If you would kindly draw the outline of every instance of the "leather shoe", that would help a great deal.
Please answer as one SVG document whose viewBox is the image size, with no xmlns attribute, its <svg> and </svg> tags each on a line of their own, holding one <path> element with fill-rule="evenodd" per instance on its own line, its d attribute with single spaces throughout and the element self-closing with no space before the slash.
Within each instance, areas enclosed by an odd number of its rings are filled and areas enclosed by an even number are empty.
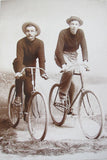
<svg viewBox="0 0 107 160">
<path fill-rule="evenodd" d="M 28 122 L 28 112 L 24 112 L 24 121 Z"/>
<path fill-rule="evenodd" d="M 73 109 L 69 110 L 68 110 L 67 114 L 69 115 L 76 116 L 77 114 L 73 112 Z"/>
</svg>

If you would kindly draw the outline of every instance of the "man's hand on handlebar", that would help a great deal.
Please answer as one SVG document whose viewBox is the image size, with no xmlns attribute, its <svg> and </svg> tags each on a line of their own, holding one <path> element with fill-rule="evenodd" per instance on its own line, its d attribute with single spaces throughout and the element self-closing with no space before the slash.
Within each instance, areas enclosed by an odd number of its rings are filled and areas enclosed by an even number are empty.
<svg viewBox="0 0 107 160">
<path fill-rule="evenodd" d="M 18 79 L 23 76 L 21 72 L 17 72 L 16 74 L 15 72 L 15 78 Z"/>
<path fill-rule="evenodd" d="M 74 64 L 69 65 L 65 64 L 62 65 L 62 69 L 61 69 L 60 73 L 70 71 L 72 69 L 78 72 L 79 70 L 83 71 L 82 70 L 84 71 L 85 68 L 86 71 L 90 71 L 90 69 L 87 61 L 85 59 L 85 62 L 84 60 L 82 64 L 76 64 L 72 65 Z"/>
<path fill-rule="evenodd" d="M 45 73 L 40 76 L 46 80 L 48 79 L 48 77 L 46 73 Z"/>
<path fill-rule="evenodd" d="M 69 69 L 68 68 L 67 64 L 63 64 L 62 67 L 61 72 L 65 72 Z"/>
<path fill-rule="evenodd" d="M 83 65 L 86 71 L 90 71 L 90 67 L 89 66 L 88 61 L 84 60 L 86 61 L 83 61 Z"/>
</svg>

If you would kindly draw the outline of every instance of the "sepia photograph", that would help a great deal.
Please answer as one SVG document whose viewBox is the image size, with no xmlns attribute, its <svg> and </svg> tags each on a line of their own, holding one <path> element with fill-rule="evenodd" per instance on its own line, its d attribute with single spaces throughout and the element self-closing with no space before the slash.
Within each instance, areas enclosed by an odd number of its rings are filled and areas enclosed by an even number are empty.
<svg viewBox="0 0 107 160">
<path fill-rule="evenodd" d="M 9 160 L 65 160 L 107 160 L 107 101 L 106 97 L 107 93 L 107 12 L 107 0 L 25 0 L 0 0 L 0 91 L 0 160 L 8 159 Z"/>
</svg>

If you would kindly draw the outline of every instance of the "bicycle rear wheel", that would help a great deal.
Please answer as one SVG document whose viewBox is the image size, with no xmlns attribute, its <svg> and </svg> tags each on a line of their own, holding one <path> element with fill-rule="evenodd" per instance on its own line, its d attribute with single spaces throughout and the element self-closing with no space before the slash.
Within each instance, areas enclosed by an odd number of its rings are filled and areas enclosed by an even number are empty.
<svg viewBox="0 0 107 160">
<path fill-rule="evenodd" d="M 41 141 L 45 138 L 47 131 L 47 113 L 46 106 L 43 96 L 42 97 L 41 93 L 37 92 L 33 94 L 30 99 L 29 103 L 28 118 L 28 129 L 31 136 L 33 140 L 38 141 L 36 142 Z"/>
<path fill-rule="evenodd" d="M 50 91 L 49 98 L 49 108 L 50 114 L 54 124 L 58 126 L 61 126 L 65 121 L 67 113 L 67 110 L 63 104 L 61 104 L 58 91 L 59 87 L 59 84 L 54 84 Z"/>
<path fill-rule="evenodd" d="M 12 85 L 9 92 L 8 101 L 8 115 L 10 123 L 11 126 L 15 128 L 18 124 L 19 122 L 19 110 L 18 112 L 19 107 L 16 107 L 14 103 L 15 98 L 16 96 L 15 85 Z"/>
<path fill-rule="evenodd" d="M 80 125 L 85 136 L 90 139 L 97 139 L 101 134 L 103 127 L 104 119 L 103 115 L 102 108 L 97 97 L 92 91 L 87 90 L 83 93 L 82 94 L 80 100 L 79 115 L 79 119 Z"/>
</svg>

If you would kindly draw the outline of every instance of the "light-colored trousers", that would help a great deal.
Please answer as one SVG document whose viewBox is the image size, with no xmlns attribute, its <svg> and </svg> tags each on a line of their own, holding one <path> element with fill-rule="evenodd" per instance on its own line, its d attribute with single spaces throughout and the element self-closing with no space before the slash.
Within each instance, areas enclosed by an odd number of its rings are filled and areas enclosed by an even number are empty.
<svg viewBox="0 0 107 160">
<path fill-rule="evenodd" d="M 75 85 L 73 81 L 72 80 L 73 72 L 76 70 L 78 70 L 78 63 L 77 59 L 78 53 L 76 52 L 69 52 L 71 53 L 67 52 L 64 52 L 64 56 L 65 62 L 66 62 L 68 67 L 66 68 L 68 68 L 66 72 L 63 72 L 60 82 L 59 95 L 61 99 L 62 97 L 62 99 L 66 97 L 69 92 L 70 99 L 72 103 L 73 96 L 75 91 Z"/>
</svg>

